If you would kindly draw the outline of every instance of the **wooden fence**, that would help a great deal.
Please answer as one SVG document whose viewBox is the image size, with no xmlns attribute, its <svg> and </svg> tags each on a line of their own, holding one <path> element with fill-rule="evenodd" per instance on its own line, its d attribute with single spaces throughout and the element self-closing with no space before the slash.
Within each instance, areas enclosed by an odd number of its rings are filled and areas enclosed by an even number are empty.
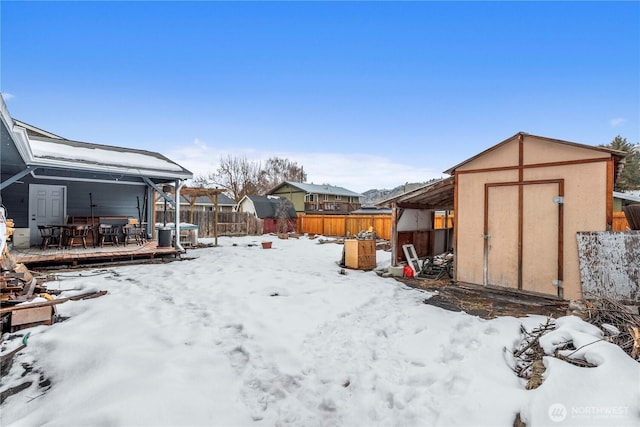
<svg viewBox="0 0 640 427">
<path fill-rule="evenodd" d="M 391 240 L 391 215 L 326 215 L 310 214 L 297 217 L 296 231 L 301 234 L 307 233 L 329 236 L 338 236 L 355 235 L 372 227 L 379 238 Z M 263 233 L 263 221 L 248 213 L 242 212 L 220 212 L 218 216 L 218 236 L 259 235 Z M 192 223 L 199 226 L 198 233 L 199 237 L 214 237 L 214 211 L 194 211 Z M 628 231 L 628 224 L 624 212 L 613 212 L 612 231 Z M 440 229 L 445 228 L 445 215 L 437 214 L 434 218 L 434 229 Z M 156 223 L 163 223 L 163 211 L 156 211 Z M 174 222 L 174 211 L 170 209 L 167 213 L 167 222 Z M 448 214 L 448 227 L 453 228 L 454 214 Z M 184 218 L 191 218 L 190 210 L 182 210 L 180 215 Z"/>
<path fill-rule="evenodd" d="M 629 226 L 625 215 L 624 212 L 613 212 L 612 231 L 627 231 Z"/>
<path fill-rule="evenodd" d="M 263 233 L 263 222 L 251 214 L 244 212 L 222 212 L 218 214 L 218 236 L 230 236 L 259 235 Z M 213 211 L 197 211 L 181 210 L 181 217 L 184 223 L 188 221 L 184 218 L 193 218 L 189 221 L 198 226 L 198 237 L 215 237 L 214 228 L 215 220 Z M 175 210 L 167 211 L 166 222 L 174 222 L 175 216 Z M 156 223 L 163 223 L 163 212 L 157 210 L 156 215 Z"/>
<path fill-rule="evenodd" d="M 391 238 L 391 215 L 322 215 L 310 214 L 297 217 L 296 231 L 301 234 L 308 233 L 329 236 L 340 236 L 355 235 L 362 231 L 367 231 L 371 226 L 379 238 L 387 239 Z"/>
<path fill-rule="evenodd" d="M 298 217 L 296 229 L 298 233 L 305 234 L 303 233 L 331 236 L 340 236 L 355 235 L 372 227 L 378 237 L 384 239 L 391 240 L 391 215 L 323 215 L 309 214 Z M 448 217 L 443 214 L 436 214 L 434 217 L 434 229 L 453 228 L 454 215 L 449 213 Z M 445 227 L 445 221 L 448 221 L 448 227 Z"/>
</svg>

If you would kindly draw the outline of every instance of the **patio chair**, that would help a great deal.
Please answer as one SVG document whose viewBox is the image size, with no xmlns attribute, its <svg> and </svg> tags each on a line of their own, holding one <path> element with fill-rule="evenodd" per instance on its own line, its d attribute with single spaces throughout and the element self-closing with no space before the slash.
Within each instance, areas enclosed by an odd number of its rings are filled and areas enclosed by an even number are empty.
<svg viewBox="0 0 640 427">
<path fill-rule="evenodd" d="M 143 245 L 142 228 L 136 224 L 128 224 L 123 226 L 124 242 L 125 247 L 129 243 L 133 241 L 138 245 Z"/>
<path fill-rule="evenodd" d="M 41 249 L 46 249 L 50 246 L 58 246 L 60 243 L 60 236 L 58 227 L 54 227 L 39 225 L 38 229 L 42 238 Z"/>
<path fill-rule="evenodd" d="M 85 250 L 87 248 L 86 239 L 91 226 L 85 225 L 76 225 L 78 226 L 68 228 L 64 246 L 65 245 L 68 248 L 72 248 L 73 246 L 77 246 L 82 245 Z"/>
<path fill-rule="evenodd" d="M 118 225 L 104 224 L 100 224 L 99 228 L 100 244 L 102 248 L 105 244 L 112 244 L 118 247 L 119 243 L 120 226 Z"/>
</svg>

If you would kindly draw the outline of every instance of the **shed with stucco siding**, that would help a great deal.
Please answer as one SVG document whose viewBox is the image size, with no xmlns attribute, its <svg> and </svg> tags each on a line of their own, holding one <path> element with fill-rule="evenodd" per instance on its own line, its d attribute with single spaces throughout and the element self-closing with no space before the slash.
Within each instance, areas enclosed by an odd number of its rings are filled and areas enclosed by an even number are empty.
<svg viewBox="0 0 640 427">
<path fill-rule="evenodd" d="M 582 294 L 576 236 L 577 232 L 610 230 L 612 222 L 614 181 L 624 156 L 623 152 L 522 133 L 519 133 L 446 171 L 454 176 L 455 244 L 456 261 L 455 272 L 457 282 L 513 289 L 567 299 L 582 299 Z"/>
</svg>

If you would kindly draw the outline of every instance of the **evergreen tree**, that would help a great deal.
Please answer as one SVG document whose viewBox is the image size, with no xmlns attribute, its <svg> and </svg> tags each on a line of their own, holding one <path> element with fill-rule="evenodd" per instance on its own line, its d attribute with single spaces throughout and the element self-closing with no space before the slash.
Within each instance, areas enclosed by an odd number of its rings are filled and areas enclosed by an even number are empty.
<svg viewBox="0 0 640 427">
<path fill-rule="evenodd" d="M 638 148 L 627 142 L 627 139 L 617 135 L 610 144 L 602 146 L 628 153 L 624 161 L 624 167 L 617 178 L 614 190 L 624 192 L 622 191 L 639 190 L 640 188 L 640 152 Z"/>
</svg>

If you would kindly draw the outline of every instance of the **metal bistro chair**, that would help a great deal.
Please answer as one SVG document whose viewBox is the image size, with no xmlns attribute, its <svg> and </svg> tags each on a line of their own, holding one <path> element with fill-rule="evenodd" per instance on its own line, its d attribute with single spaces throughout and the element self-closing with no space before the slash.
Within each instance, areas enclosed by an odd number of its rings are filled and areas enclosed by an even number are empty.
<svg viewBox="0 0 640 427">
<path fill-rule="evenodd" d="M 112 244 L 118 247 L 119 243 L 120 226 L 118 225 L 104 224 L 100 224 L 99 228 L 100 244 L 101 248 L 106 244 Z"/>
<path fill-rule="evenodd" d="M 71 248 L 74 246 L 79 246 L 81 243 L 84 249 L 87 249 L 86 239 L 91 226 L 87 225 L 76 225 L 78 226 L 68 228 L 66 238 L 65 245 L 67 248 Z"/>
<path fill-rule="evenodd" d="M 39 225 L 38 229 L 42 238 L 41 249 L 46 249 L 50 246 L 59 246 L 61 236 L 60 236 L 58 227 L 54 227 Z"/>
</svg>

